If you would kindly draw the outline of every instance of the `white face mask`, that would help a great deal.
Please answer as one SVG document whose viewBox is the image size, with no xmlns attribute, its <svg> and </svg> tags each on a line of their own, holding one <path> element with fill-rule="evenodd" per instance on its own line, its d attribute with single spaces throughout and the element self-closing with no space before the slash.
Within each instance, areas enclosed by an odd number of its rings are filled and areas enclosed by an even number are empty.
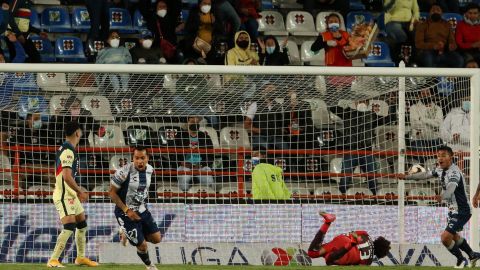
<svg viewBox="0 0 480 270">
<path fill-rule="evenodd" d="M 120 44 L 120 39 L 111 39 L 109 45 L 110 43 L 110 46 L 114 48 L 118 48 Z"/>
<path fill-rule="evenodd" d="M 163 9 L 159 9 L 161 10 L 157 10 L 157 15 L 162 18 L 164 18 L 166 16 L 167 12 L 167 10 Z"/>
<path fill-rule="evenodd" d="M 201 11 L 204 13 L 209 13 L 211 9 L 211 5 L 205 5 L 201 7 Z"/>
<path fill-rule="evenodd" d="M 147 40 L 143 40 L 142 46 L 146 49 L 150 49 L 152 45 L 153 41 L 150 39 L 145 39 Z"/>
</svg>

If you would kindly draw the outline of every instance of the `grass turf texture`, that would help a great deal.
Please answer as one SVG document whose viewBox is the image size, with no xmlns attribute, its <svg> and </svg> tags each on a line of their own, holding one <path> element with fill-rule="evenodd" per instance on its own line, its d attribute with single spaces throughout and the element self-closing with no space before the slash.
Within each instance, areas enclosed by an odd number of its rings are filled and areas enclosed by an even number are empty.
<svg viewBox="0 0 480 270">
<path fill-rule="evenodd" d="M 312 270 L 317 269 L 324 269 L 343 270 L 347 269 L 352 270 L 359 270 L 372 269 L 372 266 L 353 266 L 345 267 L 335 266 L 331 267 L 321 266 L 309 266 L 301 267 L 297 266 L 287 267 L 257 266 L 214 266 L 180 265 L 157 265 L 158 269 L 187 270 L 191 269 L 198 270 L 196 269 L 207 270 L 218 270 L 222 269 L 231 270 L 238 270 L 242 269 L 253 270 L 276 269 L 308 269 Z M 70 264 L 66 264 L 66 269 L 80 269 L 87 270 L 85 269 L 100 270 L 143 270 L 146 268 L 141 265 L 129 265 L 107 264 L 94 268 L 80 267 Z M 0 270 L 25 270 L 50 269 L 52 268 L 47 268 L 45 264 L 0 264 Z M 415 269 L 423 270 L 446 269 L 451 269 L 454 267 L 431 267 L 399 266 L 385 266 L 380 268 L 376 267 L 374 269 L 398 270 Z"/>
</svg>

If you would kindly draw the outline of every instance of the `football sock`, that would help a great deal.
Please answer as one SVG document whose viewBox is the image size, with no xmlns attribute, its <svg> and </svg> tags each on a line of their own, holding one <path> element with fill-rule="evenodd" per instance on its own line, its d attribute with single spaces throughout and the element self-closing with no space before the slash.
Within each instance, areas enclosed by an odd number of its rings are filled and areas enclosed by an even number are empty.
<svg viewBox="0 0 480 270">
<path fill-rule="evenodd" d="M 323 241 L 325 235 L 329 228 L 330 224 L 325 222 L 320 228 L 311 243 L 308 250 L 318 250 Z"/>
<path fill-rule="evenodd" d="M 471 258 L 472 256 L 473 251 L 467 242 L 463 237 L 459 237 L 461 238 L 459 240 L 455 242 L 456 246 L 458 246 L 459 249 L 463 251 Z"/>
<path fill-rule="evenodd" d="M 80 224 L 77 225 L 77 229 L 75 233 L 75 239 L 77 251 L 77 257 L 85 257 L 86 236 L 87 228 L 86 223 L 85 222 L 85 226 L 81 228 L 79 228 L 80 226 L 79 227 Z"/>
<path fill-rule="evenodd" d="M 50 259 L 53 259 L 58 260 L 65 248 L 66 244 L 66 243 L 70 237 L 73 233 L 74 228 L 75 228 L 73 223 L 73 228 L 69 228 L 68 224 L 65 224 L 63 229 L 59 235 L 58 235 L 56 244 L 52 255 Z"/>
<path fill-rule="evenodd" d="M 450 245 L 447 248 L 451 254 L 452 254 L 458 259 L 462 259 L 463 257 L 463 256 L 459 248 L 455 243 L 455 241 L 452 241 Z"/>
<path fill-rule="evenodd" d="M 151 265 L 151 261 L 150 260 L 148 251 L 142 252 L 144 251 L 137 250 L 137 254 L 143 262 L 144 264 L 148 266 Z"/>
</svg>

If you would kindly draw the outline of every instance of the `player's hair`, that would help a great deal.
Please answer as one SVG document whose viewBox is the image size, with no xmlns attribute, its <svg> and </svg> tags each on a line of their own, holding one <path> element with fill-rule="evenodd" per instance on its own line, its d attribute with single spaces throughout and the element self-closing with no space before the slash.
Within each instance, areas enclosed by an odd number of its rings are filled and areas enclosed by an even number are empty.
<svg viewBox="0 0 480 270">
<path fill-rule="evenodd" d="M 66 123 L 65 122 L 64 129 L 64 133 L 66 137 L 69 137 L 73 135 L 77 130 L 82 129 L 79 123 L 75 121 L 71 121 Z"/>
<path fill-rule="evenodd" d="M 390 246 L 390 241 L 381 236 L 377 238 L 376 238 L 373 243 L 374 245 L 374 253 L 378 259 L 385 257 L 388 253 L 391 247 Z"/>
<path fill-rule="evenodd" d="M 455 155 L 454 154 L 452 148 L 446 145 L 440 145 L 442 146 L 438 147 L 437 151 L 445 151 L 451 156 Z"/>
<path fill-rule="evenodd" d="M 148 156 L 148 152 L 146 147 L 142 146 L 135 146 L 133 150 L 132 155 L 135 151 L 139 151 L 141 152 L 145 151 L 145 152 Z"/>
</svg>

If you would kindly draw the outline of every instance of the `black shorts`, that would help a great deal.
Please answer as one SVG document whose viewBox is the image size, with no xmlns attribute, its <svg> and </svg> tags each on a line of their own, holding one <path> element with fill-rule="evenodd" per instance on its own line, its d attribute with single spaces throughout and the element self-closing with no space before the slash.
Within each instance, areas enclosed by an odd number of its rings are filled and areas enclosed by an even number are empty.
<svg viewBox="0 0 480 270">
<path fill-rule="evenodd" d="M 471 214 L 460 214 L 449 212 L 448 214 L 446 231 L 450 232 L 451 234 L 455 234 L 458 232 L 462 231 L 464 226 L 469 220 L 471 218 Z"/>
<path fill-rule="evenodd" d="M 123 230 L 125 234 L 131 245 L 136 246 L 140 245 L 144 241 L 146 236 L 153 234 L 160 231 L 150 212 L 147 210 L 139 215 L 141 219 L 140 221 L 132 221 L 126 214 L 122 213 L 116 211 L 115 214 L 117 218 L 117 221 Z"/>
</svg>

